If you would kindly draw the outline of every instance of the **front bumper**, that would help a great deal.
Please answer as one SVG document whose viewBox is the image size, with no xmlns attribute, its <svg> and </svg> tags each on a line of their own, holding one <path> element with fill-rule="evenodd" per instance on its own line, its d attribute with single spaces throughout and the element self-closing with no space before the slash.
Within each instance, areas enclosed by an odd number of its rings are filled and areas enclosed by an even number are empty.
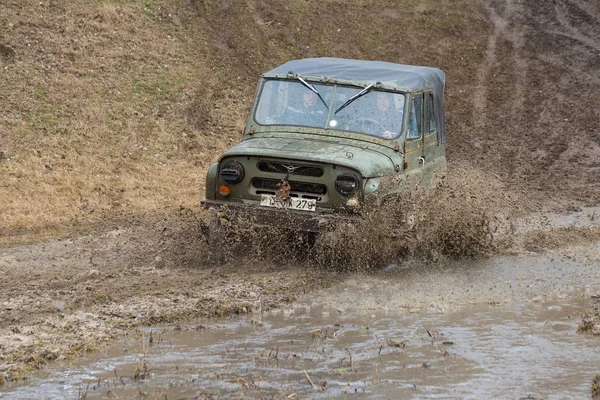
<svg viewBox="0 0 600 400">
<path fill-rule="evenodd" d="M 305 232 L 320 232 L 333 225 L 339 223 L 348 223 L 356 220 L 359 216 L 350 214 L 328 214 L 316 212 L 308 212 L 266 207 L 262 206 L 226 202 L 209 200 L 200 201 L 200 206 L 205 209 L 213 209 L 225 212 L 230 219 L 243 219 L 251 222 L 257 226 L 288 229 Z"/>
</svg>

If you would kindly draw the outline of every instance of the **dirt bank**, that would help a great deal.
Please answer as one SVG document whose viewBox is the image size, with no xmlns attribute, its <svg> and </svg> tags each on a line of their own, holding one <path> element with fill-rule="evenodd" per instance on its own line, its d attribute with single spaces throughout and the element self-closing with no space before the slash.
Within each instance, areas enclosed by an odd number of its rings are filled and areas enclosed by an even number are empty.
<svg viewBox="0 0 600 400">
<path fill-rule="evenodd" d="M 598 51 L 598 5 L 591 0 L 563 1 L 544 4 L 531 0 L 449 0 L 430 2 L 367 0 L 309 2 L 298 0 L 283 3 L 269 0 L 232 2 L 154 0 L 142 2 L 45 2 L 12 0 L 0 4 L 0 126 L 0 198 L 0 236 L 51 236 L 71 225 L 103 220 L 125 212 L 151 211 L 169 205 L 195 206 L 203 193 L 204 173 L 219 153 L 238 140 L 260 74 L 291 58 L 330 56 L 438 66 L 447 73 L 447 121 L 450 161 L 463 161 L 508 183 L 526 184 L 528 192 L 549 192 L 582 202 L 598 201 L 600 138 Z"/>
</svg>

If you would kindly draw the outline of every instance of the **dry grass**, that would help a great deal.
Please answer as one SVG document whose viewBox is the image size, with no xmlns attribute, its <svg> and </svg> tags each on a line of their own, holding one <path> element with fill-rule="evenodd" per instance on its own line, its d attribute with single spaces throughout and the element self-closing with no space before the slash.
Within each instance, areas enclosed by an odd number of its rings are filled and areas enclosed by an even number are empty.
<svg viewBox="0 0 600 400">
<path fill-rule="evenodd" d="M 599 374 L 594 377 L 592 382 L 591 391 L 592 399 L 596 399 L 600 398 L 600 374 Z"/>
<path fill-rule="evenodd" d="M 78 224 L 108 219 L 125 211 L 144 211 L 167 205 L 194 206 L 203 195 L 204 172 L 220 153 L 238 140 L 256 87 L 256 78 L 266 70 L 292 58 L 323 56 L 388 60 L 409 63 L 421 63 L 465 70 L 464 80 L 473 74 L 476 63 L 468 67 L 453 49 L 474 42 L 472 33 L 486 23 L 473 6 L 476 0 L 429 2 L 404 1 L 391 8 L 384 0 L 316 3 L 297 0 L 281 3 L 150 0 L 113 0 L 48 2 L 11 0 L 0 4 L 0 44 L 12 50 L 0 51 L 0 150 L 4 156 L 0 160 L 0 241 L 13 241 L 25 237 L 50 236 Z M 335 13 L 336 19 L 312 17 L 324 13 Z M 424 51 L 422 39 L 438 44 Z M 461 76 L 452 83 L 463 88 Z M 380 47 L 383 40 L 395 45 Z M 470 53 L 480 59 L 483 51 Z"/>
<path fill-rule="evenodd" d="M 78 220 L 103 219 L 106 214 L 128 209 L 149 210 L 168 204 L 194 205 L 202 195 L 204 174 L 208 164 L 231 143 L 227 138 L 240 130 L 240 119 L 227 120 L 213 133 L 199 131 L 187 118 L 200 86 L 210 83 L 210 69 L 188 28 L 160 20 L 161 7 L 151 2 L 114 3 L 98 2 L 95 7 L 68 1 L 64 6 L 31 2 L 17 6 L 4 5 L 0 25 L 7 27 L 0 36 L 0 42 L 9 42 L 15 49 L 16 57 L 2 64 L 4 78 L 0 84 L 4 107 L 1 116 L 2 129 L 0 146 L 6 157 L 0 164 L 0 199 L 0 234 L 38 232 Z"/>
<path fill-rule="evenodd" d="M 135 368 L 134 372 L 133 379 L 137 381 L 146 379 L 151 377 L 151 373 L 150 375 L 150 370 L 147 365 L 146 358 L 147 360 L 147 350 L 145 340 L 145 336 L 143 332 L 142 334 L 141 340 L 142 344 L 142 352 L 138 356 L 138 361 Z"/>
<path fill-rule="evenodd" d="M 585 312 L 582 316 L 582 322 L 579 324 L 577 332 L 581 333 L 593 335 L 600 335 L 600 322 L 597 320 L 600 319 L 600 315 L 596 314 L 596 315 Z"/>
</svg>

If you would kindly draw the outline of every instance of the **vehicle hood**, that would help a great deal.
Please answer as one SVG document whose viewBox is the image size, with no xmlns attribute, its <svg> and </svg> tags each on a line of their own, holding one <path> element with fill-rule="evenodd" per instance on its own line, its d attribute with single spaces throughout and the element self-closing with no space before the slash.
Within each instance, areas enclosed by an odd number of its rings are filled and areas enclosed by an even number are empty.
<svg viewBox="0 0 600 400">
<path fill-rule="evenodd" d="M 233 156 L 258 156 L 298 160 L 304 160 L 323 163 L 340 165 L 354 169 L 360 172 L 363 177 L 368 178 L 384 175 L 395 171 L 395 165 L 390 155 L 384 153 L 394 151 L 383 146 L 370 143 L 362 144 L 359 140 L 354 144 L 350 144 L 346 141 L 341 143 L 311 138 L 262 138 L 258 137 L 245 140 L 227 151 L 221 158 Z"/>
</svg>

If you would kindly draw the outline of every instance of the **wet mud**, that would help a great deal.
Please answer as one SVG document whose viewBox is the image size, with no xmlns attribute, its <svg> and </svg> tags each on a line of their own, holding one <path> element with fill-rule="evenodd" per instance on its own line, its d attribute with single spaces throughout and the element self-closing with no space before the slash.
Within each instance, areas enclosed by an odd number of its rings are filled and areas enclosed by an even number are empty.
<svg viewBox="0 0 600 400">
<path fill-rule="evenodd" d="M 180 325 L 145 327 L 140 335 L 121 341 L 101 352 L 69 363 L 60 362 L 34 377 L 25 385 L 13 385 L 2 389 L 5 395 L 19 400 L 46 393 L 49 398 L 60 396 L 87 398 L 119 397 L 172 398 L 329 398 L 347 397 L 392 398 L 588 398 L 600 359 L 600 353 L 596 352 L 600 337 L 576 333 L 589 299 L 600 286 L 600 259 L 590 260 L 590 253 L 600 254 L 599 241 L 589 254 L 579 247 L 540 255 L 501 257 L 487 261 L 451 262 L 442 269 L 407 264 L 392 266 L 376 275 L 359 275 L 343 281 L 326 291 L 317 291 L 300 297 L 296 304 L 269 311 L 256 310 L 252 316 L 217 320 L 203 319 Z"/>
<path fill-rule="evenodd" d="M 324 306 L 329 298 L 342 299 L 346 305 L 369 306 L 372 301 L 394 304 L 393 308 L 416 310 L 426 306 L 446 308 L 463 303 L 497 303 L 509 298 L 528 297 L 528 292 L 515 294 L 514 289 L 526 278 L 507 275 L 504 282 L 471 283 L 473 275 L 491 257 L 501 254 L 523 255 L 561 249 L 567 257 L 581 257 L 590 265 L 597 265 L 600 251 L 595 243 L 600 236 L 600 222 L 597 208 L 577 208 L 563 214 L 539 213 L 517 218 L 519 202 L 506 201 L 513 195 L 507 192 L 495 202 L 484 194 L 494 192 L 449 182 L 437 199 L 424 194 L 385 205 L 354 227 L 335 227 L 310 243 L 290 232 L 260 229 L 241 223 L 229 227 L 230 240 L 223 247 L 223 263 L 211 264 L 205 228 L 206 214 L 183 208 L 167 209 L 153 214 L 133 215 L 123 220 L 109 222 L 95 231 L 73 237 L 45 242 L 3 247 L 0 251 L 0 263 L 5 279 L 0 282 L 0 353 L 0 377 L 7 383 L 22 379 L 53 361 L 72 360 L 90 351 L 97 351 L 116 339 L 143 327 L 204 317 L 240 315 L 281 307 L 312 291 Z M 339 282 L 354 282 L 354 274 L 359 274 L 361 283 L 385 298 L 347 296 L 348 290 L 335 287 Z M 557 277 L 554 285 L 563 285 L 573 271 L 553 269 Z M 510 269 L 511 262 L 494 261 L 496 270 Z M 404 287 L 398 290 L 400 298 L 391 292 L 396 278 Z M 545 276 L 549 272 L 529 266 L 525 270 Z M 555 278 L 529 278 L 532 286 Z M 435 281 L 439 285 L 423 289 L 423 282 Z M 436 207 L 419 207 L 423 199 Z M 593 269 L 582 280 L 594 278 Z"/>
</svg>

